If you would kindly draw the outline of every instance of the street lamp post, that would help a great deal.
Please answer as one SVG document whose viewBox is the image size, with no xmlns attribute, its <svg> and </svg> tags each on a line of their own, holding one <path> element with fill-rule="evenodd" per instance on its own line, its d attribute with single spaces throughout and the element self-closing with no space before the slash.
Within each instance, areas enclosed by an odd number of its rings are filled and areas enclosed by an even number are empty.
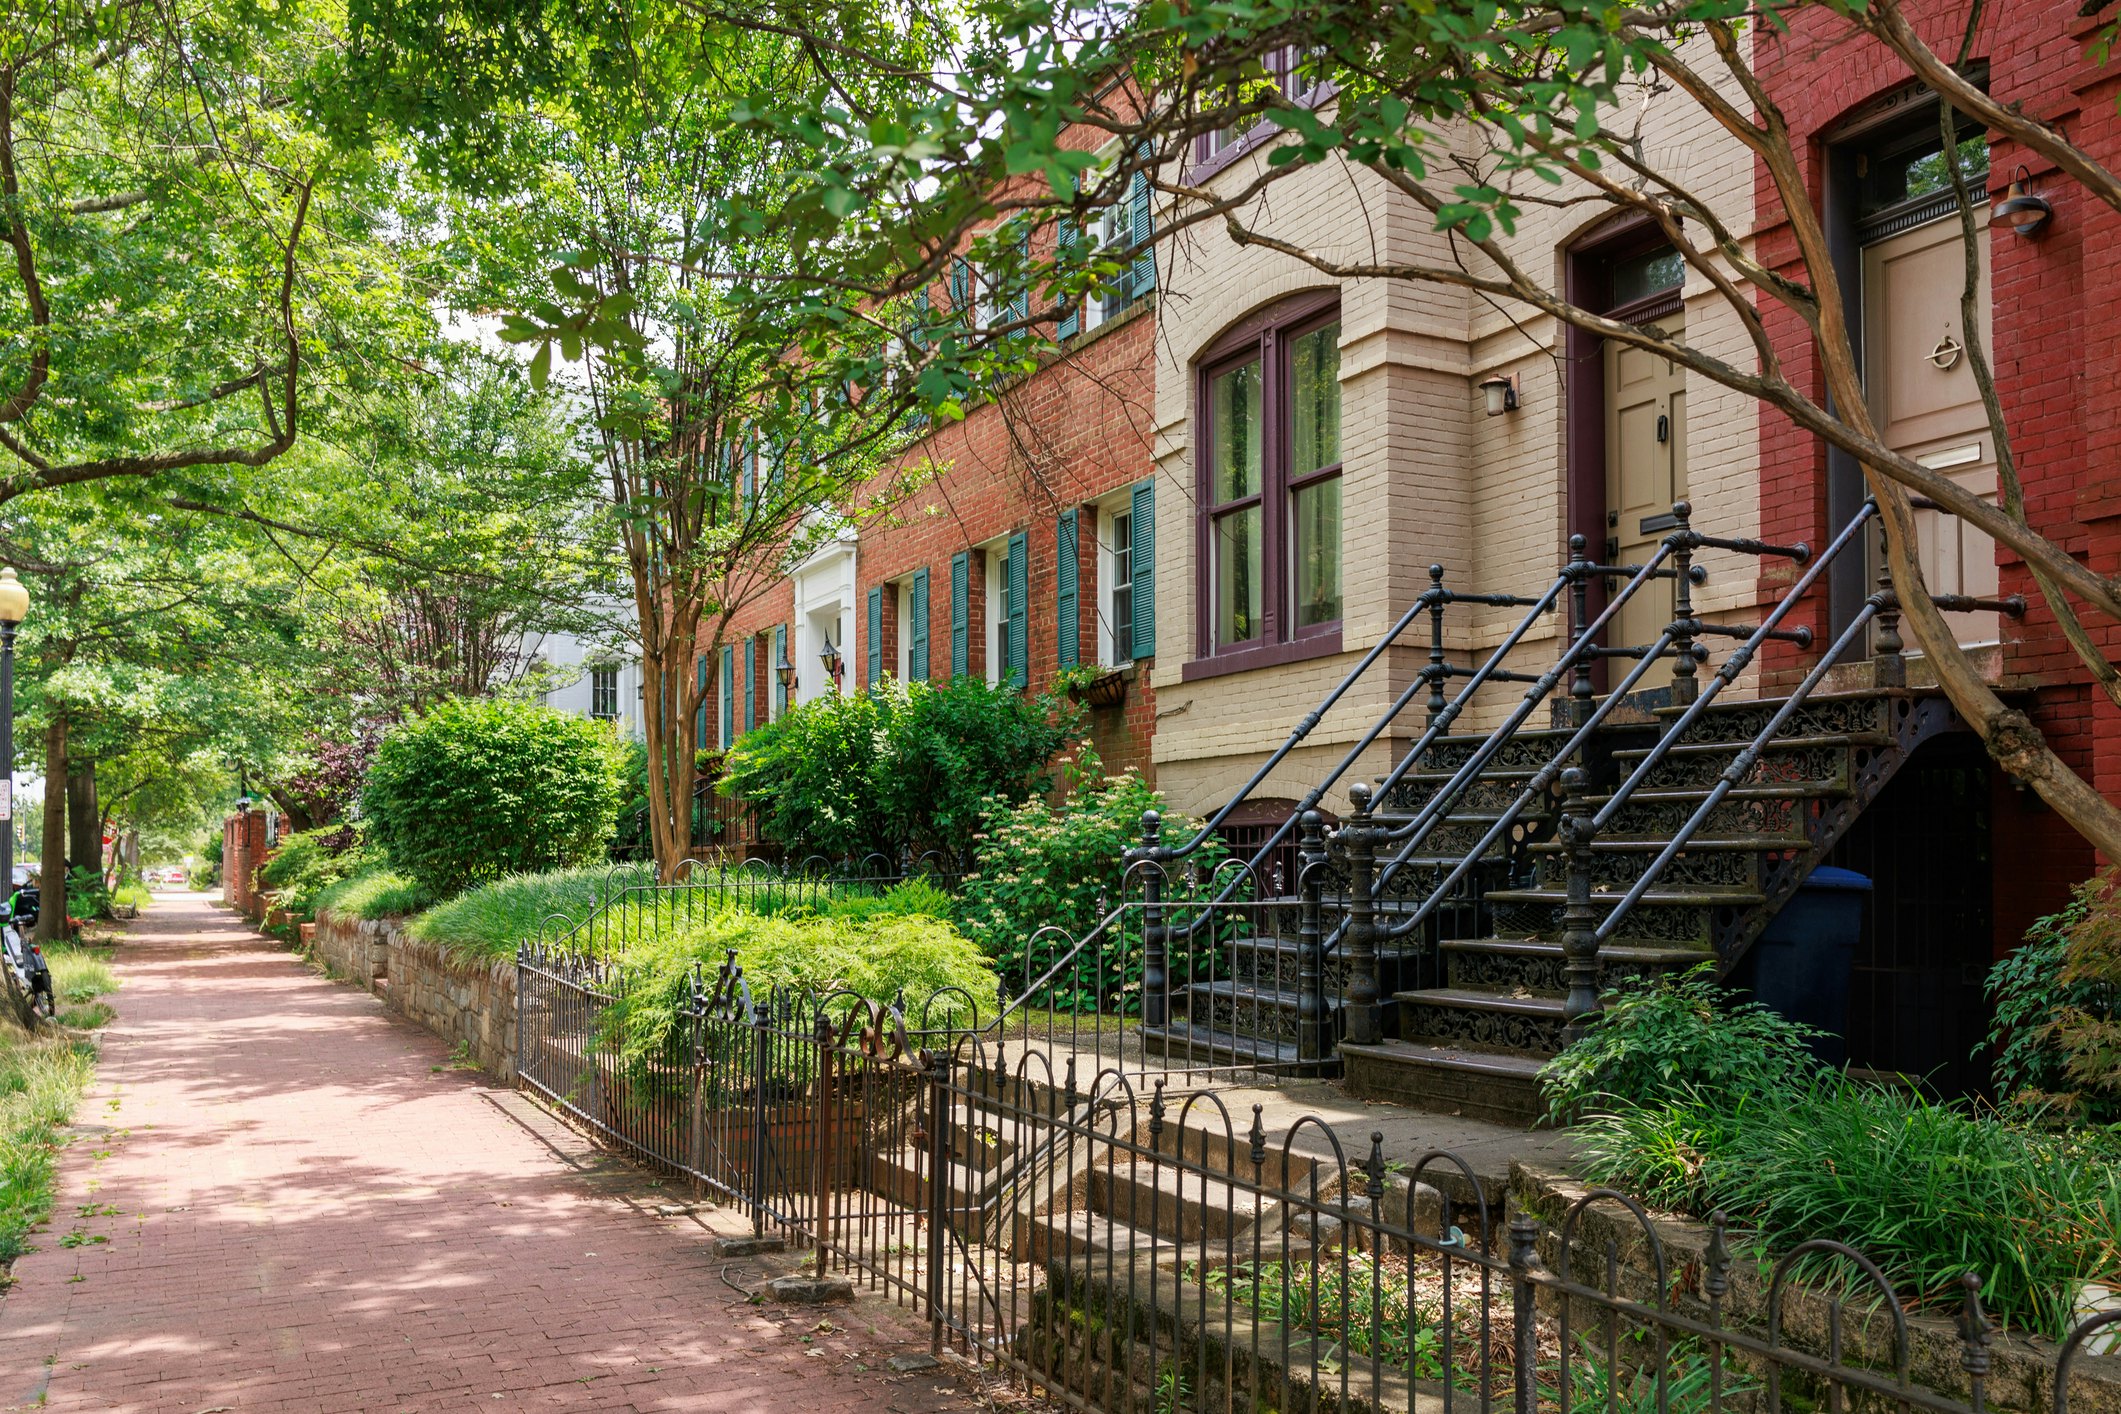
<svg viewBox="0 0 2121 1414">
<path fill-rule="evenodd" d="M 14 743 L 13 724 L 13 680 L 15 634 L 29 609 L 29 595 L 12 568 L 0 568 L 0 826 L 0 874 L 4 874 L 6 897 L 14 894 L 15 832 L 13 784 Z"/>
</svg>

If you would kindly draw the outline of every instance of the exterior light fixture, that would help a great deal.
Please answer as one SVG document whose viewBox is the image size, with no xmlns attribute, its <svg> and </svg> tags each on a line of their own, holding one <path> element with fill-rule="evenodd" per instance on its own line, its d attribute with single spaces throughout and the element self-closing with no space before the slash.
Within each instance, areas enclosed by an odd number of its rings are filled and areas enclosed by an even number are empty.
<svg viewBox="0 0 2121 1414">
<path fill-rule="evenodd" d="M 789 661 L 784 651 L 774 666 L 775 677 L 783 687 L 792 689 L 795 685 L 797 672 L 795 665 Z"/>
<path fill-rule="evenodd" d="M 1496 374 L 1480 381 L 1478 385 L 1484 396 L 1486 416 L 1494 417 L 1515 410 L 1519 405 L 1513 378 L 1504 374 Z"/>
<path fill-rule="evenodd" d="M 844 665 L 843 656 L 826 634 L 819 656 L 828 675 L 837 687 L 840 680 Z"/>
<path fill-rule="evenodd" d="M 2033 237 L 2046 228 L 2053 215 L 2053 208 L 2047 200 L 2031 192 L 2031 180 L 2026 166 L 2020 165 L 2002 200 L 1993 207 L 1992 217 L 2007 223 L 2019 237 Z"/>
<path fill-rule="evenodd" d="M 13 568 L 0 568 L 0 623 L 10 627 L 17 626 L 26 618 L 30 603 L 29 592 L 19 581 Z"/>
</svg>

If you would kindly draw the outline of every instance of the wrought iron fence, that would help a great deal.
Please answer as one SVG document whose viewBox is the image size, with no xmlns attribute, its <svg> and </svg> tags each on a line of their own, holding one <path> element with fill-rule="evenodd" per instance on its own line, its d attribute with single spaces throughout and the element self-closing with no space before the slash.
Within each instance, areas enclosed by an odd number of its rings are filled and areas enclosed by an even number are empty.
<svg viewBox="0 0 2121 1414">
<path fill-rule="evenodd" d="M 751 995 L 735 967 L 659 980 L 624 975 L 594 958 L 527 950 L 520 963 L 520 1079 L 611 1145 L 678 1175 L 807 1251 L 818 1272 L 840 1272 L 924 1314 L 934 1341 L 1076 1408 L 1099 1410 L 1510 1410 L 1514 1414 L 1706 1414 L 1865 1409 L 1981 1414 L 1990 1407 L 2069 1412 L 2121 1407 L 2121 1310 L 2091 1317 L 2046 1346 L 1998 1330 L 1970 1276 L 1950 1295 L 1905 1292 L 1863 1255 L 1832 1241 L 1806 1242 L 1766 1260 L 1748 1235 L 1720 1218 L 1683 1232 L 1609 1190 L 1508 1201 L 1469 1162 L 1443 1150 L 1390 1157 L 1377 1133 L 1351 1151 L 1329 1122 L 1309 1114 L 1270 1132 L 1260 1107 L 1233 1114 L 1220 1093 L 1083 1065 L 1077 1056 L 1002 1046 L 980 1028 L 976 998 L 945 995 L 915 1017 L 853 996 Z M 620 1027 L 630 1007 L 665 1006 L 667 1029 Z"/>
</svg>

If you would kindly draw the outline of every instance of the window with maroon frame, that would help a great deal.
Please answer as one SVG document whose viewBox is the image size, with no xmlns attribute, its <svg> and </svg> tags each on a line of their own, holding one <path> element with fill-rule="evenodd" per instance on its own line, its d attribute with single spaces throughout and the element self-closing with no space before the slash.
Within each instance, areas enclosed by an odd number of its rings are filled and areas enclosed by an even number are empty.
<svg viewBox="0 0 2121 1414">
<path fill-rule="evenodd" d="M 1342 613 L 1341 552 L 1339 313 L 1336 300 L 1311 296 L 1287 303 L 1246 324 L 1215 346 L 1200 368 L 1203 652 L 1210 656 L 1262 652 L 1337 630 Z"/>
<path fill-rule="evenodd" d="M 1260 59 L 1265 78 L 1291 102 L 1308 104 L 1322 95 L 1326 87 L 1315 71 L 1315 65 L 1298 46 L 1284 45 L 1269 52 Z M 1203 164 L 1230 150 L 1244 146 L 1257 134 L 1261 134 L 1272 121 L 1266 113 L 1248 113 L 1228 125 L 1200 135 L 1194 141 L 1194 162 Z M 1242 103 L 1242 92 L 1232 92 L 1232 104 Z"/>
</svg>

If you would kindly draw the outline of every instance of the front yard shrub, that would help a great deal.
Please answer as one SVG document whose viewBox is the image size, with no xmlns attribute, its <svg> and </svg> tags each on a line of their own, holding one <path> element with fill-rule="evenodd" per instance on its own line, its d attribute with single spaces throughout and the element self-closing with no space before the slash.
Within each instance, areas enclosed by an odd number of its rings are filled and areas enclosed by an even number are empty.
<svg viewBox="0 0 2121 1414">
<path fill-rule="evenodd" d="M 1584 1038 L 1549 1062 L 1540 1075 L 1552 1122 L 1575 1115 L 1657 1103 L 1699 1091 L 1749 1093 L 1800 1080 L 1817 1067 L 1808 1043 L 1815 1032 L 1757 1003 L 1744 1002 L 1715 983 L 1713 965 L 1705 964 L 1679 977 L 1628 983 L 1604 995 L 1602 1014 Z"/>
<path fill-rule="evenodd" d="M 544 707 L 500 700 L 453 699 L 394 729 L 378 746 L 361 798 L 373 837 L 398 869 L 440 900 L 504 874 L 548 871 L 587 863 L 603 857 L 621 801 L 622 750 L 608 726 Z"/>
<path fill-rule="evenodd" d="M 988 796 L 1016 803 L 1049 788 L 1051 761 L 1079 732 L 1081 711 L 1063 697 L 1035 697 L 965 677 L 942 684 L 889 681 L 860 693 L 827 693 L 743 735 L 724 757 L 719 790 L 744 802 L 754 812 L 762 835 L 800 857 L 811 854 L 858 861 L 873 853 L 895 862 L 902 844 L 959 858 L 969 850 Z"/>
<path fill-rule="evenodd" d="M 336 826 L 286 835 L 274 855 L 258 872 L 262 886 L 275 893 L 278 906 L 305 918 L 312 916 L 320 892 L 359 871 L 370 861 L 366 852 L 358 845 L 356 833 Z"/>
<path fill-rule="evenodd" d="M 2019 1110 L 2043 1113 L 2051 1122 L 2121 1124 L 2121 901 L 2116 898 L 2117 876 L 2110 871 L 2078 887 L 2064 910 L 2034 922 L 2023 946 L 1993 965 L 1986 986 L 1995 1006 L 1994 1024 L 1986 1044 L 1993 1054 L 1992 1071 L 1997 1094 Z"/>
<path fill-rule="evenodd" d="M 2022 1328 L 2053 1336 L 2062 1333 L 2077 1284 L 2121 1276 L 2121 1146 L 2110 1130 L 2054 1134 L 1829 1072 L 1803 1080 L 1754 1088 L 1703 1088 L 1594 1116 L 1573 1131 L 1584 1176 L 1636 1193 L 1659 1207 L 1704 1216 L 1718 1209 L 1758 1233 L 1770 1250 L 1816 1236 L 1841 1240 L 1870 1255 L 1913 1298 L 1950 1305 L 1965 1271 L 1981 1276 L 1983 1298 L 1993 1313 Z"/>
<path fill-rule="evenodd" d="M 631 1082 L 644 1096 L 655 1091 L 658 1073 L 666 1064 L 689 1063 L 690 1036 L 685 1019 L 695 969 L 711 980 L 733 948 L 755 1002 L 765 1002 L 773 986 L 821 998 L 846 993 L 883 1004 L 903 1003 L 908 1028 L 968 1024 L 991 1017 L 996 988 L 993 970 L 976 946 L 943 920 L 915 915 L 857 918 L 768 916 L 731 906 L 662 930 L 655 939 L 635 941 L 618 958 L 620 1000 L 603 1011 L 598 1022 L 601 1045 L 615 1052 Z M 778 1025 L 808 1027 L 807 1013 Z M 829 1010 L 837 1022 L 845 1007 L 835 1003 Z"/>
<path fill-rule="evenodd" d="M 1083 785 L 1058 805 L 1040 797 L 1017 803 L 990 801 L 976 848 L 976 871 L 964 880 L 957 915 L 961 925 L 984 948 L 1013 988 L 1021 988 L 1062 958 L 1067 945 L 1051 934 L 1033 940 L 1042 928 L 1055 927 L 1077 940 L 1099 923 L 1102 913 L 1141 893 L 1139 883 L 1127 880 L 1124 852 L 1140 842 L 1142 813 L 1165 808 L 1162 797 L 1131 771 Z M 1082 1010 L 1101 1004 L 1106 1011 L 1137 1000 L 1142 961 L 1139 914 L 1130 914 L 1076 966 L 1072 966 L 1036 1004 L 1060 1010 Z M 1193 858 L 1207 874 L 1228 856 L 1220 841 L 1210 840 Z M 1191 837 L 1198 822 L 1167 816 L 1163 836 L 1174 843 Z M 1206 951 L 1181 944 L 1173 950 L 1173 976 L 1187 972 L 1185 959 Z M 1182 876 L 1168 882 L 1166 897 L 1177 898 L 1187 890 Z"/>
</svg>

